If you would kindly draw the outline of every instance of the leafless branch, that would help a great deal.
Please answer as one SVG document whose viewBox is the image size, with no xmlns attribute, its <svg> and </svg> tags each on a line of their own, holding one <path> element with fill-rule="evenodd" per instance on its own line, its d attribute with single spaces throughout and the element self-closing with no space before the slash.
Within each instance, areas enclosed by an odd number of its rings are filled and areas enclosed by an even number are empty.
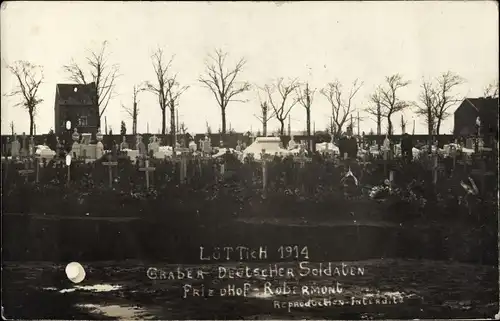
<svg viewBox="0 0 500 321">
<path fill-rule="evenodd" d="M 297 79 L 290 80 L 285 82 L 283 78 L 278 78 L 275 84 L 269 85 L 264 86 L 264 91 L 266 92 L 269 103 L 273 109 L 276 118 L 281 124 L 280 134 L 284 135 L 285 121 L 293 107 L 298 103 L 298 99 L 295 97 L 290 97 L 291 94 L 295 92 L 300 85 Z"/>
<path fill-rule="evenodd" d="M 94 83 L 95 85 L 95 91 L 92 98 L 93 102 L 99 107 L 99 125 L 100 123 L 100 119 L 104 113 L 111 99 L 115 98 L 115 89 L 116 81 L 119 76 L 119 66 L 116 64 L 109 64 L 108 61 L 109 56 L 106 51 L 108 42 L 104 41 L 99 52 L 94 51 L 90 51 L 86 58 L 87 66 L 85 67 L 76 63 L 74 60 L 68 65 L 63 66 L 64 71 L 68 74 L 69 80 L 73 81 L 78 84 L 87 85 Z M 86 69 L 88 73 L 85 72 Z"/>
<path fill-rule="evenodd" d="M 379 86 L 376 91 L 376 94 L 371 97 L 376 106 L 381 106 L 382 114 L 386 117 L 388 124 L 388 134 L 392 135 L 393 128 L 391 118 L 391 116 L 395 113 L 402 111 L 410 105 L 409 103 L 400 99 L 397 94 L 401 89 L 409 85 L 411 83 L 409 81 L 405 81 L 400 74 L 394 74 L 394 75 L 385 77 L 386 82 L 385 86 Z"/>
<path fill-rule="evenodd" d="M 326 87 L 320 90 L 320 93 L 327 99 L 330 104 L 332 111 L 332 120 L 334 124 L 335 129 L 334 136 L 338 136 L 342 131 L 343 126 L 345 125 L 349 117 L 354 111 L 352 103 L 353 99 L 363 85 L 364 84 L 356 79 L 353 83 L 351 88 L 345 99 L 343 95 L 342 84 L 337 80 L 333 81 L 335 82 L 328 83 Z"/>
<path fill-rule="evenodd" d="M 229 102 L 247 102 L 236 98 L 239 95 L 249 90 L 251 85 L 247 82 L 239 82 L 236 80 L 242 71 L 246 63 L 245 59 L 241 58 L 232 69 L 226 69 L 226 63 L 227 53 L 219 49 L 216 49 L 214 55 L 210 54 L 205 64 L 205 75 L 201 75 L 198 80 L 201 84 L 212 92 L 221 110 L 222 120 L 222 133 L 226 134 L 226 109 Z"/>
<path fill-rule="evenodd" d="M 17 81 L 17 86 L 10 92 L 6 94 L 6 96 L 13 97 L 19 97 L 21 101 L 15 105 L 17 106 L 21 106 L 27 109 L 30 119 L 30 135 L 33 135 L 34 127 L 34 116 L 36 115 L 37 107 L 43 100 L 37 96 L 39 88 L 44 80 L 44 76 L 42 67 L 31 63 L 27 61 L 17 61 L 12 64 L 7 66 L 7 67 Z"/>
<path fill-rule="evenodd" d="M 499 83 L 497 79 L 496 83 L 492 83 L 485 87 L 483 96 L 485 97 L 489 97 L 498 98 L 499 96 Z"/>
</svg>

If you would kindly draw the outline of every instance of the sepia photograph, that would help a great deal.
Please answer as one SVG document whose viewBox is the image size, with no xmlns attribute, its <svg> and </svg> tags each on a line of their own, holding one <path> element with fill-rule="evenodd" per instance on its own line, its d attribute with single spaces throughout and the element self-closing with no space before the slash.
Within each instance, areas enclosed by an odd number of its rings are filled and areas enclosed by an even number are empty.
<svg viewBox="0 0 500 321">
<path fill-rule="evenodd" d="M 0 13 L 1 72 L 1 150 L 2 318 L 8 320 L 272 320 L 500 319 L 499 262 L 498 120 L 499 98 L 499 25 L 498 1 L 314 1 L 222 2 L 3 1 Z"/>
</svg>

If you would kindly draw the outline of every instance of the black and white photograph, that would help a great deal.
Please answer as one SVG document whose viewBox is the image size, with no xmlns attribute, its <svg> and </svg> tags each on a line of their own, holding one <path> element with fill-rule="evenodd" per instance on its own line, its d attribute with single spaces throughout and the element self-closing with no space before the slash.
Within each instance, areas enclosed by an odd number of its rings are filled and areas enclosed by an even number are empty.
<svg viewBox="0 0 500 321">
<path fill-rule="evenodd" d="M 499 22 L 497 1 L 271 1 L 265 2 L 3 1 L 0 13 L 1 75 L 1 150 L 2 318 L 8 320 L 272 320 L 500 319 L 499 262 L 498 120 L 499 98 Z"/>
</svg>

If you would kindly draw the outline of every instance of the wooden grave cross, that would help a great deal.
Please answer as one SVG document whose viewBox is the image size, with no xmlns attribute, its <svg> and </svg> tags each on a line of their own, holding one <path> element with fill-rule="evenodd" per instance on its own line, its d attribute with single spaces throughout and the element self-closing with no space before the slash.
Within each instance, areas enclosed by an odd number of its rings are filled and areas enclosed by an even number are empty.
<svg viewBox="0 0 500 321">
<path fill-rule="evenodd" d="M 312 160 L 303 154 L 300 155 L 295 157 L 294 156 L 294 161 L 299 163 L 301 168 L 304 168 L 306 163 L 311 161 Z"/>
<path fill-rule="evenodd" d="M 389 150 L 385 149 L 383 151 L 383 156 L 384 172 L 384 176 L 387 176 L 387 169 L 388 155 L 388 151 Z"/>
<path fill-rule="evenodd" d="M 145 163 L 145 167 L 141 168 L 139 168 L 139 170 L 145 172 L 146 182 L 146 186 L 149 190 L 150 183 L 149 176 L 149 172 L 153 172 L 155 171 L 155 167 L 149 167 L 149 160 L 150 159 L 146 158 Z"/>
<path fill-rule="evenodd" d="M 438 176 L 438 170 L 439 166 L 438 161 L 438 155 L 435 153 L 433 153 L 432 156 L 432 168 L 433 180 L 433 184 L 437 184 Z"/>
<path fill-rule="evenodd" d="M 39 181 L 39 174 L 41 165 L 40 163 L 41 155 L 35 155 L 34 157 L 36 160 L 36 171 L 35 182 L 38 183 Z"/>
<path fill-rule="evenodd" d="M 102 162 L 103 165 L 108 167 L 109 179 L 109 187 L 112 188 L 113 182 L 113 172 L 112 168 L 118 165 L 118 162 L 116 161 L 112 161 L 111 159 L 111 155 L 108 154 L 107 159 L 108 157 L 108 161 L 104 162 Z"/>
<path fill-rule="evenodd" d="M 457 151 L 456 147 L 452 146 L 450 149 L 450 154 L 452 158 L 452 170 L 455 171 L 456 165 L 456 161 Z"/>
<path fill-rule="evenodd" d="M 27 164 L 31 163 L 31 160 L 29 160 L 25 159 L 24 163 L 25 167 L 24 169 L 18 171 L 19 175 L 25 177 L 25 181 L 28 182 L 28 177 L 29 175 L 34 173 L 34 170 Z"/>
<path fill-rule="evenodd" d="M 182 147 L 175 148 L 175 152 L 179 152 L 181 153 L 180 158 L 180 182 L 181 184 L 185 184 L 187 180 L 187 157 L 191 149 Z"/>
<path fill-rule="evenodd" d="M 262 163 L 262 167 L 263 179 L 262 178 L 263 186 L 263 198 L 266 198 L 267 192 L 267 185 L 268 177 L 267 164 L 271 159 L 271 155 L 265 154 L 265 149 L 262 149 L 261 158 Z"/>
<path fill-rule="evenodd" d="M 363 160 L 359 162 L 360 166 L 361 164 L 363 168 L 362 172 L 361 170 L 360 180 L 363 179 L 364 173 L 366 170 L 366 168 L 367 164 L 371 164 L 370 163 L 368 160 L 368 156 L 366 153 L 362 159 Z"/>
<path fill-rule="evenodd" d="M 302 153 L 298 156 L 294 157 L 294 161 L 298 162 L 300 164 L 300 168 L 302 172 L 303 171 L 305 167 L 306 162 L 310 162 L 312 160 L 304 155 L 306 154 L 302 154 Z M 305 189 L 304 183 L 304 180 L 302 180 L 302 184 L 301 186 L 303 193 Z"/>
</svg>

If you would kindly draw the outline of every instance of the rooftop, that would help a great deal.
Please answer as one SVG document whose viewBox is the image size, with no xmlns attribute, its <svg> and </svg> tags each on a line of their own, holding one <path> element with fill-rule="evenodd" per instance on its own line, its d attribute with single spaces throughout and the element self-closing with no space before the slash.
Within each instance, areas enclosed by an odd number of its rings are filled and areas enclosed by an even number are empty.
<svg viewBox="0 0 500 321">
<path fill-rule="evenodd" d="M 80 103 L 90 104 L 92 101 L 92 97 L 95 91 L 95 83 L 91 83 L 86 85 L 80 84 L 57 84 L 56 89 L 59 94 L 59 99 L 67 103 L 70 101 Z"/>
</svg>

